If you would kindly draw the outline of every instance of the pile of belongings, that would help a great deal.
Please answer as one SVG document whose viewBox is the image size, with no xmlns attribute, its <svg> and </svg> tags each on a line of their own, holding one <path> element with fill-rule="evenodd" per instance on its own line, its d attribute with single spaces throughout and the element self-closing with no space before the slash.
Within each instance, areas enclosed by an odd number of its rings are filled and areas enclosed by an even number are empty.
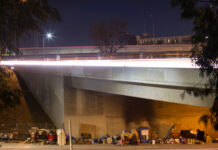
<svg viewBox="0 0 218 150">
<path fill-rule="evenodd" d="M 3 141 L 8 141 L 9 139 L 9 137 L 7 133 L 0 133 L 0 140 Z"/>
<path fill-rule="evenodd" d="M 92 144 L 92 139 L 93 139 L 90 133 L 81 133 L 80 137 L 81 136 L 79 139 L 78 143 L 81 144 Z"/>
<path fill-rule="evenodd" d="M 32 127 L 29 131 L 29 133 L 30 137 L 26 139 L 28 140 L 25 141 L 25 143 L 34 143 L 49 144 L 56 144 L 57 142 L 57 137 L 56 130 L 52 129 L 40 129 L 36 127 Z"/>
<path fill-rule="evenodd" d="M 16 132 L 11 132 L 9 133 L 0 133 L 0 140 L 2 141 L 9 142 L 15 140 L 18 135 L 18 133 Z"/>
<path fill-rule="evenodd" d="M 123 130 L 121 134 L 121 135 L 110 136 L 108 135 L 104 136 L 101 138 L 97 139 L 93 139 L 91 135 L 92 134 L 81 134 L 80 142 L 78 143 L 95 144 L 93 143 L 103 144 L 107 144 L 122 145 L 126 144 L 137 145 L 139 143 L 148 143 L 149 139 L 149 128 L 147 127 L 140 127 L 136 130 L 137 129 L 127 130 Z"/>
<path fill-rule="evenodd" d="M 196 130 L 181 130 L 180 133 L 175 133 L 171 132 L 165 140 L 164 138 L 164 143 L 169 144 L 202 144 L 206 141 L 205 132 L 200 130 L 194 131 Z"/>
</svg>

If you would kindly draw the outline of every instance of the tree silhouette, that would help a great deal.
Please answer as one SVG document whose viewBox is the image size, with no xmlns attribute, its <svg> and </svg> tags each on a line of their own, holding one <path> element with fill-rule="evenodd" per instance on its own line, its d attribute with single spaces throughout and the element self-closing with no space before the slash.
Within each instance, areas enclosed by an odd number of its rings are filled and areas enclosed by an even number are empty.
<svg viewBox="0 0 218 150">
<path fill-rule="evenodd" d="M 61 19 L 59 12 L 48 4 L 48 0 L 0 0 L 0 58 L 6 49 L 19 55 L 18 44 L 21 37 L 27 36 L 29 32 L 34 31 L 41 31 L 41 26 L 49 21 L 60 21 Z M 12 88 L 8 85 L 8 81 L 10 77 L 11 73 L 7 71 L 4 67 L 0 66 L 0 110 L 6 109 L 13 106 L 17 105 L 20 101 L 19 97 L 21 91 Z"/>
<path fill-rule="evenodd" d="M 99 49 L 102 56 L 112 56 L 115 52 L 116 54 L 117 50 L 123 46 L 124 41 L 122 40 L 127 32 L 127 23 L 123 21 L 116 19 L 111 19 L 107 21 L 102 21 L 98 22 L 92 26 L 90 32 L 90 36 L 94 41 L 96 45 Z"/>
<path fill-rule="evenodd" d="M 192 54 L 191 57 L 196 64 L 200 67 L 200 75 L 203 77 L 207 77 L 209 81 L 205 85 L 205 90 L 200 90 L 202 91 L 197 90 L 189 89 L 189 93 L 198 96 L 206 96 L 211 93 L 215 93 L 215 98 L 214 103 L 211 109 L 211 114 L 208 116 L 203 115 L 201 119 L 207 122 L 209 118 L 215 129 L 218 129 L 218 72 L 217 68 L 218 60 L 218 0 L 172 0 L 171 2 L 173 7 L 178 7 L 182 10 L 181 14 L 181 18 L 192 19 L 194 25 L 193 30 L 194 33 L 192 38 L 193 48 L 191 51 Z"/>
</svg>

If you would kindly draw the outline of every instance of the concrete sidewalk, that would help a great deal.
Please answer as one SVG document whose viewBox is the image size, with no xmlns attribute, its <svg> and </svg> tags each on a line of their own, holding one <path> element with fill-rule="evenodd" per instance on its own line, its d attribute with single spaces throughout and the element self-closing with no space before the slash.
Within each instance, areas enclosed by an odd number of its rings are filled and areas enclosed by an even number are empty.
<svg viewBox="0 0 218 150">
<path fill-rule="evenodd" d="M 218 150 L 218 142 L 217 144 L 213 144 L 193 145 L 188 145 L 176 144 L 172 145 L 168 144 L 154 145 L 146 144 L 134 146 L 129 145 L 121 146 L 96 144 L 92 145 L 73 145 L 73 150 L 134 150 L 153 149 L 159 149 L 163 150 L 172 149 L 178 149 L 176 150 L 183 149 L 195 149 L 214 150 Z M 69 150 L 69 145 L 64 146 L 50 145 L 29 144 L 25 144 L 21 143 L 17 144 L 13 143 L 14 144 L 5 143 L 1 143 L 2 147 L 1 145 L 0 150 L 33 150 L 31 149 L 36 150 L 38 149 L 43 150 L 51 150 L 56 149 L 65 150 Z"/>
</svg>

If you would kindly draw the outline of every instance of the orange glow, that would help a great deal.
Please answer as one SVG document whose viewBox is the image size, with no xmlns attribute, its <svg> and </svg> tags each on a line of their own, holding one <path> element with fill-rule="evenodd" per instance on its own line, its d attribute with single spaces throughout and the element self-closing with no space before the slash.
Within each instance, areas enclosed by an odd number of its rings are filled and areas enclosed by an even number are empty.
<svg viewBox="0 0 218 150">
<path fill-rule="evenodd" d="M 26 0 L 21 0 L 21 2 L 25 3 L 26 2 L 28 1 Z"/>
</svg>

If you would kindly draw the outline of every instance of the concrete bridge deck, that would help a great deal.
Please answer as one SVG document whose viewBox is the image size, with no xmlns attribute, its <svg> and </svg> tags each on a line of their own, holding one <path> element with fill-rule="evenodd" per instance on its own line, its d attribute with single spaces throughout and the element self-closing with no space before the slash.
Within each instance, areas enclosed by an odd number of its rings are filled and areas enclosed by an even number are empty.
<svg viewBox="0 0 218 150">
<path fill-rule="evenodd" d="M 183 97 L 181 96 L 187 88 L 197 88 L 202 89 L 207 81 L 208 80 L 199 76 L 199 70 L 193 65 L 189 59 L 161 59 L 145 60 L 141 59 L 141 60 L 95 60 L 59 61 L 3 61 L 2 64 L 5 65 L 14 66 L 16 71 L 17 71 L 24 75 L 26 79 L 30 79 L 29 82 L 31 82 L 31 75 L 27 78 L 27 74 L 37 74 L 40 76 L 54 76 L 62 78 L 67 78 L 69 86 L 76 88 L 113 94 L 122 95 L 155 100 L 198 106 L 211 107 L 213 102 L 213 94 L 203 99 L 189 95 Z"/>
<path fill-rule="evenodd" d="M 181 96 L 187 88 L 194 88 L 203 89 L 207 79 L 200 78 L 198 68 L 192 65 L 190 59 L 178 59 L 174 60 L 170 59 L 156 59 L 152 60 L 148 59 L 134 60 L 71 60 L 66 61 L 61 60 L 55 61 L 2 61 L 1 65 L 13 66 L 15 71 L 20 74 L 31 91 L 58 128 L 63 128 L 67 131 L 67 121 L 70 119 L 73 123 L 73 133 L 77 138 L 79 135 L 79 127 L 81 123 L 84 123 L 96 125 L 98 137 L 109 133 L 113 135 L 117 134 L 127 127 L 132 118 L 129 119 L 125 112 L 133 115 L 138 111 L 138 117 L 142 117 L 152 115 L 155 117 L 158 113 L 151 111 L 159 111 L 153 106 L 154 110 L 149 109 L 152 105 L 150 102 L 145 103 L 138 99 L 149 100 L 153 102 L 169 102 L 175 104 L 187 104 L 181 105 L 180 109 L 188 105 L 207 107 L 211 107 L 215 96 L 211 95 L 202 99 L 191 95 L 186 95 L 183 99 Z M 166 125 L 161 123 L 154 126 L 158 127 Z M 127 110 L 128 106 L 133 106 L 131 111 Z M 193 114 L 192 107 L 190 107 L 190 114 Z M 137 99 L 140 102 L 135 105 L 134 104 Z M 193 117 L 187 116 L 192 121 Z M 162 131 L 157 131 L 163 136 Z M 170 113 L 177 111 L 173 109 Z M 174 123 L 173 118 L 170 123 Z M 136 110 L 140 107 L 140 111 Z M 166 107 L 164 110 L 168 112 Z M 196 125 L 196 129 L 200 126 Z M 195 121 L 197 119 L 195 114 Z M 149 110 L 148 113 L 145 109 Z M 127 98 L 133 98 L 130 100 Z"/>
</svg>

